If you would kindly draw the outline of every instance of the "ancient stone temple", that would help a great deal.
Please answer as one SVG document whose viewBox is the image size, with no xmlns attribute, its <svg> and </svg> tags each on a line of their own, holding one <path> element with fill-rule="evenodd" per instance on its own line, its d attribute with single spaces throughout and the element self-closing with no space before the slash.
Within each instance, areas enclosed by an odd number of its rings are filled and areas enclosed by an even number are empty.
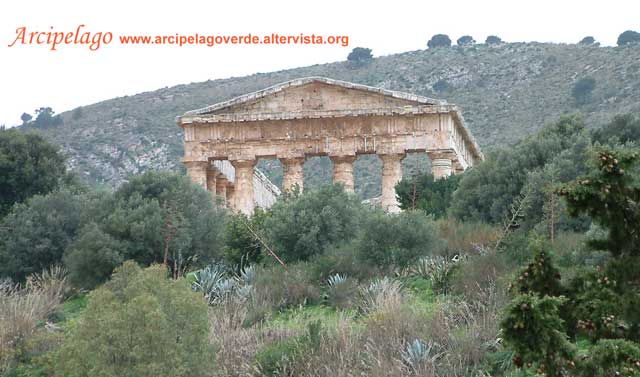
<svg viewBox="0 0 640 377">
<path fill-rule="evenodd" d="M 283 189 L 303 188 L 303 164 L 308 156 L 328 156 L 333 164 L 333 180 L 343 184 L 346 190 L 354 191 L 353 164 L 358 154 L 377 154 L 383 162 L 381 206 L 391 213 L 399 210 L 394 188 L 402 176 L 401 162 L 408 152 L 426 153 L 431 158 L 433 175 L 438 178 L 463 171 L 483 159 L 483 154 L 466 127 L 462 116 L 456 106 L 440 100 L 320 77 L 309 77 L 286 82 L 201 109 L 190 111 L 177 118 L 177 124 L 184 129 L 185 155 L 183 161 L 192 180 L 206 188 L 223 203 L 246 214 L 251 214 L 256 205 L 268 208 L 280 192 L 255 167 L 258 158 L 278 158 L 283 166 Z"/>
</svg>

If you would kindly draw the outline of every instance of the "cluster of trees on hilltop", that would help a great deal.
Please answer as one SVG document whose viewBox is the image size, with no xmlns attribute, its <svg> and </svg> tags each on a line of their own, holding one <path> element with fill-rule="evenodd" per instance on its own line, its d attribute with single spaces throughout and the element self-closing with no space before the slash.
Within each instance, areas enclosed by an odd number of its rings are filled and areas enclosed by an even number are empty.
<svg viewBox="0 0 640 377">
<path fill-rule="evenodd" d="M 357 65 L 361 65 L 373 59 L 370 48 L 356 47 L 349 53 L 347 60 Z M 640 43 L 640 33 L 632 30 L 627 30 L 619 35 L 617 41 L 617 45 L 621 46 Z M 449 47 L 453 44 L 449 36 L 445 34 L 436 34 L 431 37 L 427 44 L 427 48 Z M 456 40 L 457 45 L 461 47 L 474 45 L 477 41 L 470 35 L 464 35 Z M 489 35 L 485 40 L 485 45 L 498 45 L 503 43 L 502 39 L 495 35 Z M 600 46 L 593 36 L 586 36 L 577 43 L 583 45 Z"/>
</svg>

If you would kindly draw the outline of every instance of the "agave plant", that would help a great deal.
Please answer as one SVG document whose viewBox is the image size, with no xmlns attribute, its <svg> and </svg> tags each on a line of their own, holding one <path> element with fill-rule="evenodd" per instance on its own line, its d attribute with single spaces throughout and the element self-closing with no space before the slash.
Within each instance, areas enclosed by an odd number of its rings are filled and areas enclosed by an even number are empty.
<svg viewBox="0 0 640 377">
<path fill-rule="evenodd" d="M 344 309 L 350 307 L 357 288 L 357 283 L 355 280 L 351 279 L 344 275 L 334 274 L 328 278 L 327 282 L 328 284 L 327 294 L 326 299 L 331 307 Z"/>
<path fill-rule="evenodd" d="M 458 264 L 462 259 L 457 256 L 452 259 L 447 259 L 441 256 L 437 256 L 433 257 L 424 257 L 415 262 L 410 268 L 409 275 L 419 276 L 430 281 L 434 290 L 439 293 L 446 294 L 450 289 L 451 278 Z"/>
<path fill-rule="evenodd" d="M 328 284 L 330 287 L 334 287 L 338 285 L 342 284 L 347 280 L 346 276 L 345 276 L 338 274 L 334 274 L 328 278 Z"/>
<path fill-rule="evenodd" d="M 241 269 L 241 270 L 237 277 L 240 283 L 239 284 L 252 286 L 254 283 L 256 279 L 256 271 L 254 267 L 252 266 L 246 266 Z"/>
<path fill-rule="evenodd" d="M 253 286 L 256 280 L 257 273 L 253 266 L 245 266 L 236 277 L 237 286 L 236 289 L 236 294 L 240 299 L 245 300 L 249 299 L 253 291 Z"/>
<path fill-rule="evenodd" d="M 424 363 L 429 363 L 434 364 L 441 355 L 441 353 L 435 352 L 437 347 L 435 343 L 431 341 L 425 344 L 424 342 L 419 339 L 415 339 L 415 340 L 407 344 L 401 355 L 403 360 L 408 367 L 415 371 Z"/>
<path fill-rule="evenodd" d="M 210 304 L 217 304 L 232 293 L 235 285 L 233 279 L 227 277 L 226 268 L 220 264 L 213 264 L 195 273 L 195 280 L 192 285 L 192 289 L 203 293 Z"/>
<path fill-rule="evenodd" d="M 369 283 L 369 285 L 361 288 L 358 296 L 357 305 L 359 312 L 365 314 L 369 313 L 388 305 L 392 306 L 398 304 L 402 298 L 402 284 L 396 280 L 385 277 L 384 278 L 375 280 Z"/>
</svg>

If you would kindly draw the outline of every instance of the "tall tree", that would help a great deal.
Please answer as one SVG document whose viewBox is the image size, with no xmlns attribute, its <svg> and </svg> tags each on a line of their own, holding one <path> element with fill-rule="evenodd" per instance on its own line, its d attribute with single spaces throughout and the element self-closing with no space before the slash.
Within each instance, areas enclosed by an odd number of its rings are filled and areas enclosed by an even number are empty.
<svg viewBox="0 0 640 377">
<path fill-rule="evenodd" d="M 18 130 L 11 129 L 0 131 L 0 218 L 4 217 L 15 203 L 19 203 L 36 194 L 45 194 L 54 190 L 71 177 L 67 174 L 66 159 L 57 147 L 44 140 L 42 136 L 31 133 L 25 133 Z"/>
</svg>

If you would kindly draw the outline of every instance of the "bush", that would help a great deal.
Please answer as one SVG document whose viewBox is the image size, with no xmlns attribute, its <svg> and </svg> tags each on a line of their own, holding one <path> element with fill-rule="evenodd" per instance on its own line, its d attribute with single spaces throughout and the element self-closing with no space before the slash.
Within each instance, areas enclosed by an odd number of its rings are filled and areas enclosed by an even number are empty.
<svg viewBox="0 0 640 377">
<path fill-rule="evenodd" d="M 595 41 L 594 37 L 590 36 L 586 36 L 578 43 L 581 45 L 592 45 L 596 42 Z"/>
<path fill-rule="evenodd" d="M 357 251 L 361 259 L 375 266 L 387 269 L 395 267 L 405 268 L 423 256 L 438 253 L 442 247 L 442 243 L 437 234 L 437 229 L 433 220 L 420 211 L 406 211 L 399 214 L 390 216 L 380 211 L 372 211 L 363 221 L 361 234 L 356 244 Z"/>
<path fill-rule="evenodd" d="M 295 337 L 291 337 L 280 341 L 277 341 L 267 346 L 256 354 L 255 358 L 258 370 L 262 376 L 277 376 L 286 375 L 286 371 L 290 365 L 294 362 L 295 358 L 299 356 L 302 351 L 302 346 L 299 339 Z"/>
<path fill-rule="evenodd" d="M 354 63 L 359 64 L 363 64 L 372 60 L 373 58 L 372 54 L 372 50 L 368 48 L 356 47 L 349 54 L 347 58 L 348 61 Z"/>
<path fill-rule="evenodd" d="M 488 45 L 494 45 L 501 44 L 502 42 L 501 38 L 498 38 L 500 37 L 493 35 L 491 35 L 486 38 L 485 43 Z"/>
<path fill-rule="evenodd" d="M 256 278 L 250 304 L 260 308 L 267 308 L 271 310 L 279 310 L 291 307 L 302 306 L 307 304 L 318 303 L 320 299 L 320 291 L 318 287 L 314 282 L 309 271 L 309 267 L 307 263 L 302 262 L 293 265 L 289 265 L 286 271 L 282 266 L 277 265 L 270 268 L 258 268 L 256 271 Z"/>
<path fill-rule="evenodd" d="M 441 79 L 434 83 L 432 87 L 434 91 L 438 92 L 442 92 L 446 91 L 449 87 L 449 83 L 445 80 L 447 79 Z"/>
<path fill-rule="evenodd" d="M 249 226 L 255 232 L 260 235 L 264 234 L 264 222 L 269 213 L 256 207 L 254 214 L 249 218 L 245 215 L 240 213 L 231 215 L 225 225 L 225 229 L 223 234 L 224 254 L 225 261 L 231 266 L 239 268 L 246 264 L 253 264 L 262 261 L 266 251 L 263 244 L 257 240 L 248 228 Z"/>
<path fill-rule="evenodd" d="M 580 375 L 585 377 L 590 376 L 602 377 L 609 376 L 637 376 L 640 369 L 640 347 L 638 344 L 620 339 L 614 340 L 605 339 L 598 342 L 594 347 L 589 350 L 589 354 L 586 360 L 579 364 Z"/>
<path fill-rule="evenodd" d="M 505 316 L 501 323 L 502 333 L 506 344 L 513 348 L 516 353 L 513 363 L 520 367 L 530 363 L 541 368 L 548 376 L 560 376 L 562 371 L 570 367 L 575 350 L 571 343 L 567 339 L 565 332 L 564 322 L 560 317 L 560 307 L 566 301 L 562 298 L 546 296 L 540 297 L 534 294 L 522 294 L 515 297 L 507 307 L 505 311 Z"/>
<path fill-rule="evenodd" d="M 638 43 L 640 42 L 640 33 L 631 30 L 627 30 L 619 35 L 617 42 L 617 46 L 621 46 L 629 44 Z"/>
<path fill-rule="evenodd" d="M 27 275 L 39 272 L 53 265 L 61 263 L 64 252 L 75 238 L 80 227 L 85 220 L 83 214 L 88 207 L 92 206 L 92 198 L 64 189 L 44 196 L 34 196 L 25 203 L 15 206 L 11 212 L 0 225 L 0 277 L 9 277 L 17 281 L 22 281 Z"/>
<path fill-rule="evenodd" d="M 572 86 L 571 94 L 577 103 L 581 105 L 588 103 L 590 101 L 592 93 L 595 87 L 596 83 L 595 79 L 588 77 L 584 77 L 574 83 L 573 88 Z"/>
<path fill-rule="evenodd" d="M 464 35 L 457 40 L 457 44 L 460 46 L 466 46 L 474 44 L 476 42 L 471 35 Z"/>
<path fill-rule="evenodd" d="M 40 135 L 33 133 L 26 133 L 15 129 L 11 130 L 0 130 L 0 220 L 4 217 L 15 203 L 22 203 L 28 198 L 35 195 L 44 195 L 58 188 L 70 178 L 67 173 L 66 159 L 57 146 L 52 145 Z"/>
<path fill-rule="evenodd" d="M 89 294 L 88 305 L 79 318 L 76 326 L 72 327 L 59 352 L 56 375 L 71 377 L 93 375 L 97 371 L 104 376 L 122 376 L 126 375 L 147 376 L 169 375 L 176 376 L 208 376 L 213 363 L 213 354 L 208 342 L 208 328 L 207 305 L 199 294 L 191 291 L 186 279 L 169 280 L 166 268 L 157 264 L 142 271 L 134 262 L 128 261 L 115 271 L 111 281 Z"/>
<path fill-rule="evenodd" d="M 593 134 L 593 139 L 603 144 L 610 143 L 617 143 L 640 142 L 640 118 L 633 114 L 616 115 L 612 121 L 608 123 L 600 129 L 595 130 Z"/>
<path fill-rule="evenodd" d="M 374 266 L 362 262 L 357 252 L 356 247 L 357 242 L 354 241 L 343 245 L 330 247 L 326 252 L 313 258 L 309 263 L 309 268 L 315 282 L 322 283 L 326 282 L 329 277 L 335 274 L 345 275 L 360 280 L 366 280 L 378 274 L 379 270 Z"/>
<path fill-rule="evenodd" d="M 270 215 L 264 220 L 264 228 L 271 247 L 285 262 L 289 262 L 308 259 L 313 256 L 321 254 L 329 247 L 340 242 L 347 242 L 357 233 L 359 214 L 364 208 L 356 196 L 346 193 L 341 185 L 323 186 L 317 190 L 308 190 L 303 193 L 295 193 L 286 195 L 274 204 L 270 210 Z"/>
<path fill-rule="evenodd" d="M 402 209 L 420 209 L 433 216 L 437 219 L 445 216 L 452 199 L 453 193 L 457 188 L 462 175 L 454 175 L 440 179 L 435 180 L 432 174 L 423 174 L 406 179 L 402 179 L 396 186 L 395 189 Z"/>
<path fill-rule="evenodd" d="M 447 35 L 443 34 L 436 34 L 429 40 L 427 44 L 428 48 L 444 47 L 448 47 L 451 46 L 451 41 L 449 37 Z"/>
<path fill-rule="evenodd" d="M 513 291 L 519 294 L 525 294 L 532 293 L 541 296 L 547 295 L 552 296 L 558 296 L 563 293 L 563 289 L 560 283 L 561 277 L 559 271 L 555 266 L 552 261 L 548 251 L 549 247 L 544 241 L 535 240 L 530 242 L 529 250 L 529 254 L 534 255 L 533 261 L 526 266 L 519 274 L 515 283 L 512 287 Z"/>
<path fill-rule="evenodd" d="M 108 279 L 114 269 L 122 263 L 122 245 L 116 240 L 104 232 L 94 223 L 90 223 L 84 227 L 65 253 L 63 259 L 66 266 L 69 272 L 70 282 L 76 287 L 91 289 Z"/>
</svg>

